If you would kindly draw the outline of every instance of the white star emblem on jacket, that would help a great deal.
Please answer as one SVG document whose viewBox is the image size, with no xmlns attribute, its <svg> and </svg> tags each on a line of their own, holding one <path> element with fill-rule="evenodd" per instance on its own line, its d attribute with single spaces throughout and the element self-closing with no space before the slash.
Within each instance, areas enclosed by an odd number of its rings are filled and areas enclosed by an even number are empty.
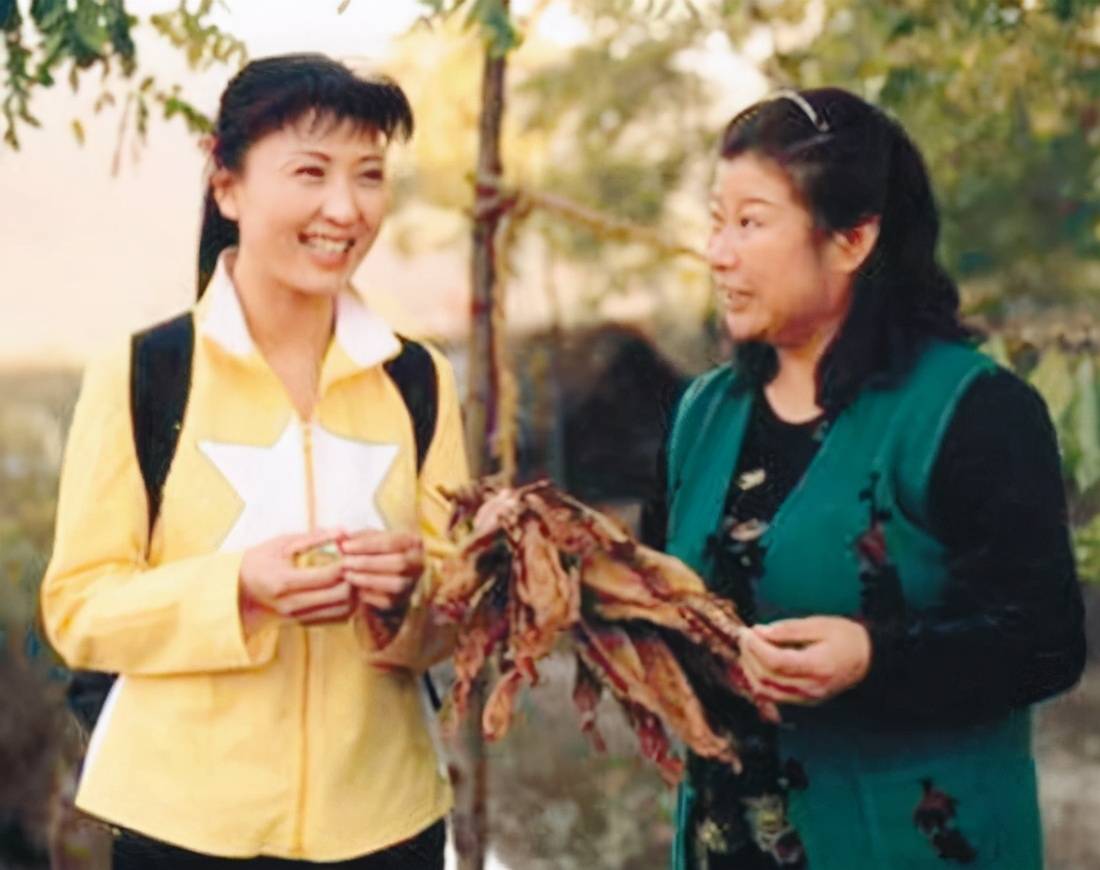
<svg viewBox="0 0 1100 870">
<path fill-rule="evenodd" d="M 214 465 L 241 498 L 242 510 L 218 549 L 225 551 L 245 549 L 281 534 L 308 532 L 308 483 L 305 432 L 309 428 L 316 523 L 318 528 L 341 527 L 349 531 L 386 528 L 375 498 L 397 455 L 398 446 L 354 440 L 334 435 L 315 422 L 303 423 L 292 418 L 277 440 L 269 447 L 202 440 L 197 447 Z"/>
</svg>

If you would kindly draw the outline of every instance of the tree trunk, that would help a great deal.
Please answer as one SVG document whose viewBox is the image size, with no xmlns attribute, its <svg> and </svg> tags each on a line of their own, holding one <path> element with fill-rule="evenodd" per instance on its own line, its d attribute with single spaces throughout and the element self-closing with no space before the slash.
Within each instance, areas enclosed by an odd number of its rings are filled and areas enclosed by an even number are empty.
<svg viewBox="0 0 1100 870">
<path fill-rule="evenodd" d="M 499 471 L 499 452 L 494 448 L 499 426 L 500 368 L 496 330 L 503 327 L 493 316 L 496 308 L 497 280 L 495 242 L 503 208 L 495 180 L 501 177 L 500 132 L 504 106 L 505 56 L 495 56 L 487 44 L 484 67 L 473 228 L 471 332 L 469 348 L 466 430 L 471 472 L 475 477 Z M 454 781 L 456 796 L 454 819 L 455 841 L 460 870 L 483 870 L 488 839 L 487 770 L 481 722 L 486 686 L 480 678 L 470 692 L 469 712 L 459 731 Z"/>
</svg>

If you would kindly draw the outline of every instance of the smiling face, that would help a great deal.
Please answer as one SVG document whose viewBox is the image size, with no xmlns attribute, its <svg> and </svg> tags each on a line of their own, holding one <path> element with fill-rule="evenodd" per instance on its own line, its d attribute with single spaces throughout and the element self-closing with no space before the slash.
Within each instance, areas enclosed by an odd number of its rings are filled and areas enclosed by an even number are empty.
<svg viewBox="0 0 1100 870">
<path fill-rule="evenodd" d="M 348 122 L 308 117 L 260 138 L 248 148 L 240 172 L 218 169 L 212 180 L 215 198 L 224 216 L 238 223 L 241 238 L 235 271 L 245 273 L 265 286 L 309 294 L 336 294 L 343 289 L 377 237 L 388 203 L 385 169 L 386 138 L 380 132 Z"/>
<path fill-rule="evenodd" d="M 711 228 L 707 256 L 724 311 L 726 327 L 735 342 L 760 341 L 779 347 L 795 347 L 837 330 L 849 307 L 852 269 L 842 250 L 845 241 L 815 229 L 811 214 L 799 198 L 785 172 L 773 161 L 747 152 L 720 162 L 711 196 Z"/>
</svg>

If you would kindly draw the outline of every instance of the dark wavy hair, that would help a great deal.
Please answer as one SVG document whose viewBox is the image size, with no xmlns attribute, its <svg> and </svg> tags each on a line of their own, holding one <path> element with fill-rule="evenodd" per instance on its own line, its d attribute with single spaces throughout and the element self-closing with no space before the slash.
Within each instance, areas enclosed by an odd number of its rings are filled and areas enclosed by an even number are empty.
<svg viewBox="0 0 1100 870">
<path fill-rule="evenodd" d="M 290 54 L 263 58 L 248 63 L 224 88 L 213 130 L 212 156 L 215 167 L 240 172 L 249 147 L 266 135 L 302 120 L 315 124 L 334 124 L 349 121 L 365 129 L 377 130 L 389 138 L 409 139 L 415 126 L 411 107 L 402 89 L 390 78 L 362 78 L 342 64 L 320 54 Z M 239 242 L 238 224 L 221 215 L 209 186 L 205 196 L 198 254 L 198 297 L 202 296 L 223 250 Z"/>
<path fill-rule="evenodd" d="M 829 415 L 848 405 L 863 386 L 886 386 L 906 372 L 930 338 L 972 342 L 979 334 L 960 321 L 958 287 L 935 258 L 940 222 L 927 171 L 918 149 L 900 125 L 877 108 L 839 87 L 786 92 L 751 106 L 730 120 L 721 138 L 720 157 L 727 160 L 748 153 L 770 159 L 783 169 L 811 215 L 818 232 L 829 233 L 850 229 L 876 216 L 880 222 L 878 240 L 854 277 L 852 304 L 843 324 L 819 363 L 816 376 L 818 403 Z M 734 350 L 738 369 L 753 386 L 767 383 L 778 369 L 774 348 L 761 342 L 744 342 Z"/>
</svg>

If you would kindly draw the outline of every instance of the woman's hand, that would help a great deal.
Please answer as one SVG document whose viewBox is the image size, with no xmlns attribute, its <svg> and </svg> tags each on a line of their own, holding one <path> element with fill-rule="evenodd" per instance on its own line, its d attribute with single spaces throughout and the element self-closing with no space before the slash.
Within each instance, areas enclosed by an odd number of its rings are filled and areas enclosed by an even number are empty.
<svg viewBox="0 0 1100 870">
<path fill-rule="evenodd" d="M 870 636 L 863 625 L 851 619 L 832 616 L 815 616 L 757 625 L 743 631 L 741 637 L 741 663 L 753 689 L 762 698 L 778 704 L 815 704 L 836 696 L 860 682 L 867 674 L 871 656 Z"/>
<path fill-rule="evenodd" d="M 320 530 L 312 533 L 279 536 L 246 550 L 242 559 L 239 574 L 242 619 L 247 633 L 266 613 L 274 613 L 310 625 L 344 620 L 349 617 L 354 607 L 354 593 L 342 576 L 343 566 L 338 558 L 327 564 L 314 567 L 296 567 L 295 556 L 317 546 L 339 540 L 344 534 L 339 530 Z"/>
<path fill-rule="evenodd" d="M 354 589 L 359 603 L 384 613 L 400 612 L 406 607 L 416 582 L 424 571 L 424 553 L 422 539 L 416 534 L 379 530 L 367 530 L 347 537 L 341 541 L 343 578 Z"/>
</svg>

